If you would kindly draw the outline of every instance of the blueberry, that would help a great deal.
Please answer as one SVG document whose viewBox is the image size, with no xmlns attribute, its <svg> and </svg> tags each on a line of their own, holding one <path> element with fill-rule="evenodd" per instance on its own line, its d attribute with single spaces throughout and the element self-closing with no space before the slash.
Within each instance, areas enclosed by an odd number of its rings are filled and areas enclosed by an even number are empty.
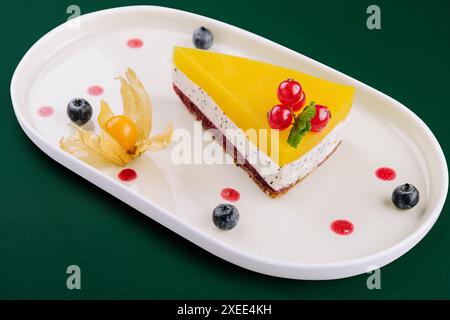
<svg viewBox="0 0 450 320">
<path fill-rule="evenodd" d="M 91 105 L 85 100 L 80 98 L 76 98 L 76 99 L 71 100 L 67 108 L 67 113 L 72 122 L 80 126 L 86 124 L 91 118 L 93 114 L 93 111 Z"/>
<path fill-rule="evenodd" d="M 235 206 L 228 204 L 221 204 L 214 209 L 213 214 L 213 221 L 216 226 L 220 229 L 225 230 L 230 230 L 234 228 L 238 224 L 240 216 L 239 212 Z"/>
<path fill-rule="evenodd" d="M 393 191 L 392 198 L 393 203 L 400 209 L 408 209 L 412 208 L 417 205 L 419 201 L 420 195 L 419 197 L 419 192 L 416 187 L 410 184 L 406 183 L 406 184 L 399 186 Z"/>
<path fill-rule="evenodd" d="M 193 35 L 193 41 L 196 48 L 201 49 L 207 50 L 208 49 L 213 45 L 214 37 L 210 30 L 202 26 L 195 30 L 194 34 Z"/>
</svg>

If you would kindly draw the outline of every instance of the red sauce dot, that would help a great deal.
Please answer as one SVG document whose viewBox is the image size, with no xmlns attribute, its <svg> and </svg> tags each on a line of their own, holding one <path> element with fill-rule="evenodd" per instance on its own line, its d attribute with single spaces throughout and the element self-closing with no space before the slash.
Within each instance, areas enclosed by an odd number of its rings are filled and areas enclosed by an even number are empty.
<svg viewBox="0 0 450 320">
<path fill-rule="evenodd" d="M 235 202 L 239 200 L 240 198 L 240 194 L 237 190 L 230 188 L 226 188 L 221 191 L 221 195 L 223 199 L 231 202 Z"/>
<path fill-rule="evenodd" d="M 352 233 L 354 229 L 354 227 L 352 223 L 346 220 L 334 220 L 336 221 L 332 222 L 331 227 L 332 231 L 340 235 L 348 235 Z"/>
<path fill-rule="evenodd" d="M 89 88 L 88 89 L 87 91 L 89 95 L 94 96 L 99 96 L 103 94 L 104 93 L 104 89 L 100 86 L 93 86 Z"/>
<path fill-rule="evenodd" d="M 382 167 L 378 169 L 377 169 L 375 173 L 375 174 L 380 180 L 389 181 L 393 180 L 396 178 L 396 174 L 395 170 L 392 169 L 387 167 Z"/>
<path fill-rule="evenodd" d="M 140 39 L 135 38 L 133 39 L 128 40 L 127 45 L 128 47 L 133 48 L 135 49 L 140 48 L 144 45 L 144 42 Z"/>
<path fill-rule="evenodd" d="M 129 182 L 135 180 L 137 177 L 137 172 L 132 169 L 124 169 L 118 174 L 118 178 L 123 181 L 125 182 Z"/>
<path fill-rule="evenodd" d="M 38 111 L 39 116 L 44 117 L 49 117 L 53 115 L 54 113 L 54 108 L 50 106 L 43 106 L 39 108 Z"/>
</svg>

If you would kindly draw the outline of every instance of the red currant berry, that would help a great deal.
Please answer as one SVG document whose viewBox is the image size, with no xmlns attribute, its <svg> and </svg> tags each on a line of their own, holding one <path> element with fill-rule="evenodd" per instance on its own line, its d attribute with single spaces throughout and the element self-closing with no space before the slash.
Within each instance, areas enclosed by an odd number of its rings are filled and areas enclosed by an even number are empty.
<svg viewBox="0 0 450 320">
<path fill-rule="evenodd" d="M 300 100 L 296 103 L 292 105 L 292 110 L 293 112 L 297 112 L 301 110 L 305 105 L 306 100 L 306 96 L 304 92 L 304 90 L 301 95 L 301 96 Z"/>
<path fill-rule="evenodd" d="M 293 117 L 290 107 L 283 105 L 276 105 L 267 114 L 269 126 L 273 129 L 284 130 L 288 128 L 292 123 Z"/>
<path fill-rule="evenodd" d="M 286 105 L 292 105 L 296 103 L 301 99 L 302 89 L 301 85 L 296 81 L 292 79 L 287 79 L 289 80 L 284 81 L 279 85 L 277 93 L 279 101 L 283 104 Z"/>
<path fill-rule="evenodd" d="M 312 128 L 311 130 L 315 132 L 319 132 L 323 130 L 326 126 L 328 124 L 329 120 L 331 117 L 331 113 L 327 107 L 322 105 L 316 105 L 316 113 L 314 117 L 311 121 Z"/>
</svg>

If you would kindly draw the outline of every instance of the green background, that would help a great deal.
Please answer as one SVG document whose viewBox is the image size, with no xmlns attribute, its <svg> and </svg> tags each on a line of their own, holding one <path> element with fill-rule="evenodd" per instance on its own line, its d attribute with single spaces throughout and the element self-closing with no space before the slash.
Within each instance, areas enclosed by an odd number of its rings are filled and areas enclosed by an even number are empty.
<svg viewBox="0 0 450 320">
<path fill-rule="evenodd" d="M 450 209 L 447 204 L 438 222 L 422 242 L 401 258 L 382 269 L 382 290 L 367 290 L 366 284 L 367 275 L 326 282 L 313 282 L 279 279 L 253 273 L 220 260 L 157 224 L 51 160 L 29 141 L 17 123 L 12 108 L 9 92 L 10 79 L 16 66 L 29 47 L 47 32 L 67 20 L 66 9 L 70 4 L 78 4 L 84 13 L 112 7 L 134 4 L 155 4 L 177 8 L 215 18 L 261 35 L 313 58 L 366 83 L 393 97 L 408 106 L 426 122 L 437 137 L 448 158 L 450 147 L 449 95 L 450 87 L 450 1 L 289 1 L 140 1 L 94 1 L 90 0 L 62 1 L 7 1 L 0 3 L 0 18 L 2 41 L 0 88 L 1 123 L 0 127 L 1 147 L 0 272 L 0 298 L 55 298 L 70 299 L 93 298 L 208 298 L 219 299 L 262 298 L 301 299 L 316 298 L 371 299 L 394 298 L 450 298 Z M 382 30 L 371 31 L 366 28 L 366 7 L 374 2 L 382 8 Z M 66 267 L 73 263 L 82 268 L 82 290 L 69 291 L 66 287 Z"/>
</svg>

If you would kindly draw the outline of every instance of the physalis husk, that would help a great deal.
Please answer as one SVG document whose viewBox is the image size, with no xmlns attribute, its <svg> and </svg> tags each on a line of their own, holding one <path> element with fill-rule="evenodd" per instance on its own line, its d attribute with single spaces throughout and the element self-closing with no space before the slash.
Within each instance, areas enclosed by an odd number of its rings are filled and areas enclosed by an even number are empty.
<svg viewBox="0 0 450 320">
<path fill-rule="evenodd" d="M 126 149 L 108 133 L 105 127 L 110 119 L 115 116 L 107 102 L 101 100 L 101 109 L 97 120 L 102 132 L 98 134 L 92 133 L 75 125 L 76 131 L 70 138 L 60 140 L 60 145 L 62 149 L 81 158 L 86 160 L 92 157 L 101 157 L 108 161 L 121 166 L 124 166 L 147 151 L 155 152 L 165 149 L 171 141 L 173 133 L 173 128 L 172 124 L 167 125 L 163 133 L 150 137 L 152 126 L 152 107 L 150 99 L 141 82 L 134 71 L 129 68 L 126 73 L 125 77 L 118 78 L 121 82 L 121 92 L 123 104 L 123 116 L 127 117 L 134 123 L 136 131 L 136 143 L 132 148 Z"/>
</svg>

